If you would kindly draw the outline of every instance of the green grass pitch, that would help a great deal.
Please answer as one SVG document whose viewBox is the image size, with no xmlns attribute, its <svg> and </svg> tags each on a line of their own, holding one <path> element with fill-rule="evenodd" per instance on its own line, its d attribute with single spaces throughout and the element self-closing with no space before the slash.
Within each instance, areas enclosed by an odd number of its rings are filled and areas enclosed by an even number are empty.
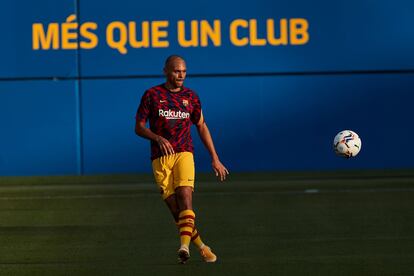
<svg viewBox="0 0 414 276">
<path fill-rule="evenodd" d="M 235 275 L 414 275 L 414 171 L 361 171 L 347 172 L 234 174 L 224 183 L 219 183 L 209 176 L 199 175 L 193 200 L 197 226 L 204 241 L 211 246 L 218 256 L 218 262 L 214 264 L 203 263 L 196 249 L 192 247 L 190 261 L 185 265 L 177 265 L 178 234 L 168 210 L 161 199 L 151 177 L 147 175 L 131 175 L 68 177 L 0 177 L 0 275 Z"/>
</svg>

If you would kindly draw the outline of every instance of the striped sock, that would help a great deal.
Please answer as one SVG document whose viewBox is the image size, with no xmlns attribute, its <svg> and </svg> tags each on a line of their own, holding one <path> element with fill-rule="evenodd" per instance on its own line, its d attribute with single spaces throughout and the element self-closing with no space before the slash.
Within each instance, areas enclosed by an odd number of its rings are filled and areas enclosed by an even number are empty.
<svg viewBox="0 0 414 276">
<path fill-rule="evenodd" d="M 178 222 L 179 228 L 181 245 L 185 245 L 188 247 L 190 243 L 191 240 L 194 227 L 195 215 L 193 211 L 191 210 L 184 210 L 180 212 Z"/>
<path fill-rule="evenodd" d="M 192 234 L 191 241 L 199 248 L 200 248 L 205 244 L 202 241 L 200 236 L 196 228 L 194 228 Z"/>
<path fill-rule="evenodd" d="M 194 226 L 191 238 L 191 242 L 195 243 L 193 244 L 195 245 L 199 248 L 200 248 L 205 244 L 202 241 L 201 237 L 198 232 L 196 228 L 194 227 L 196 226 Z M 177 221 L 176 224 L 176 225 L 179 230 L 179 225 Z"/>
</svg>

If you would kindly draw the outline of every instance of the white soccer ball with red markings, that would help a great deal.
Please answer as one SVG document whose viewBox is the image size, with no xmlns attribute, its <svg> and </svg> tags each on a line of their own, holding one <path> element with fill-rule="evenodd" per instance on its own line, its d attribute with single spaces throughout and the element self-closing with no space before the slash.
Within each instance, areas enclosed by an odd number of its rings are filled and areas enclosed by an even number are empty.
<svg viewBox="0 0 414 276">
<path fill-rule="evenodd" d="M 336 135 L 333 142 L 333 146 L 336 154 L 343 157 L 348 158 L 354 157 L 360 152 L 361 148 L 361 140 L 359 136 L 354 131 L 348 130 L 343 130 Z"/>
</svg>

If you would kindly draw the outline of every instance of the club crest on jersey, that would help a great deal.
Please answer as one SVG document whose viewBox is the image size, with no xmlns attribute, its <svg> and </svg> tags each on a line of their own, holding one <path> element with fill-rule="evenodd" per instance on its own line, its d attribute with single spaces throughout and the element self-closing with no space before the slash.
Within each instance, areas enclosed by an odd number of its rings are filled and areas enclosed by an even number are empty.
<svg viewBox="0 0 414 276">
<path fill-rule="evenodd" d="M 188 104 L 188 100 L 185 99 L 182 101 L 184 106 L 188 106 L 189 102 Z"/>
</svg>

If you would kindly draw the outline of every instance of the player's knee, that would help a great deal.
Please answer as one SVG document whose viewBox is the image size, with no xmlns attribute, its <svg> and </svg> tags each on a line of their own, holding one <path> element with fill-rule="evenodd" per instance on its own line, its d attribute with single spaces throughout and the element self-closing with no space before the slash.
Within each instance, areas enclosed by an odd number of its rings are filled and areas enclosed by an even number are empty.
<svg viewBox="0 0 414 276">
<path fill-rule="evenodd" d="M 184 186 L 185 187 L 179 187 L 175 190 L 177 198 L 177 204 L 180 211 L 187 210 L 192 210 L 192 189 L 193 188 Z"/>
<path fill-rule="evenodd" d="M 175 191 L 178 198 L 178 199 L 182 200 L 183 199 L 191 199 L 192 197 L 192 187 L 186 186 L 179 186 L 181 187 L 177 187 Z"/>
</svg>

